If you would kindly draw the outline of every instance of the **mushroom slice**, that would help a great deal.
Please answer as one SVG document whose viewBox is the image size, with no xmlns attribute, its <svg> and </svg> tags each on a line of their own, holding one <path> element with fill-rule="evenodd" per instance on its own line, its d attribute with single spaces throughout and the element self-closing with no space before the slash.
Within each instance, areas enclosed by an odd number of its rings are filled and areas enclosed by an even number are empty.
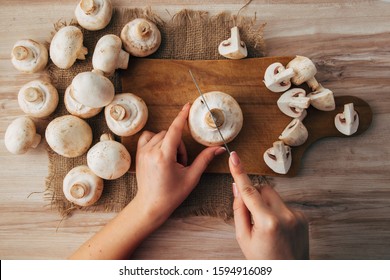
<svg viewBox="0 0 390 280">
<path fill-rule="evenodd" d="M 67 200 L 77 205 L 82 206 L 89 206 L 97 202 L 101 196 L 104 186 L 103 179 L 94 174 L 87 165 L 81 165 L 83 166 L 78 166 L 70 170 L 65 177 L 63 181 L 63 192 Z"/>
<path fill-rule="evenodd" d="M 112 15 L 112 4 L 110 0 L 81 0 L 76 7 L 75 12 L 75 16 L 79 24 L 84 28 L 88 30 L 94 31 L 103 29 L 108 25 L 111 19 Z"/>
<path fill-rule="evenodd" d="M 48 50 L 44 45 L 37 42 L 29 39 L 24 39 L 26 40 L 21 40 L 17 41 L 13 47 L 11 55 L 11 61 L 15 68 L 20 71 L 27 73 L 33 73 L 38 72 L 42 70 L 46 67 L 48 60 Z"/>
<path fill-rule="evenodd" d="M 297 146 L 301 145 L 306 142 L 306 141 L 308 137 L 308 132 L 306 128 L 302 122 L 298 119 L 293 119 L 286 127 L 283 131 L 279 137 L 279 139 L 283 141 L 286 145 L 293 146 Z"/>
<path fill-rule="evenodd" d="M 200 96 L 196 99 L 191 107 L 189 114 L 188 123 L 191 134 L 195 141 L 206 146 L 215 146 L 223 144 L 223 142 L 217 128 L 218 127 L 226 142 L 232 141 L 239 133 L 243 124 L 243 115 L 240 106 L 234 98 L 228 94 L 218 91 L 213 91 L 202 94 L 211 110 L 211 115 L 208 110 L 206 104 L 204 104 L 203 98 Z M 218 126 L 216 127 L 212 117 Z"/>
<path fill-rule="evenodd" d="M 58 117 L 51 121 L 48 125 L 45 132 L 46 140 L 51 149 L 58 154 L 68 158 L 72 158 L 83 155 L 88 150 L 92 143 L 92 130 L 90 126 L 83 120 L 75 116 L 69 115 Z"/>
<path fill-rule="evenodd" d="M 58 93 L 56 89 L 51 83 L 40 80 L 35 80 L 26 84 L 19 90 L 18 97 L 18 102 L 20 107 L 24 112 L 32 117 L 43 118 L 47 117 L 53 113 L 57 107 L 59 100 Z"/>
<path fill-rule="evenodd" d="M 33 121 L 28 117 L 24 116 L 18 118 L 11 122 L 11 123 L 7 128 L 5 134 L 4 142 L 6 147 L 8 151 L 14 154 L 23 154 L 27 152 L 31 148 L 36 148 L 41 140 L 41 136 L 36 133 L 36 127 Z"/>
<path fill-rule="evenodd" d="M 264 160 L 268 167 L 269 167 L 275 172 L 279 174 L 286 174 L 290 168 L 292 163 L 291 148 L 283 143 L 283 141 L 276 141 L 273 143 L 273 147 L 269 148 L 264 154 L 263 156 Z"/>
<path fill-rule="evenodd" d="M 103 71 L 106 76 L 113 74 L 116 69 L 127 69 L 128 65 L 129 57 L 129 53 L 122 50 L 122 41 L 118 36 L 111 34 L 101 37 L 97 43 L 93 54 L 92 61 L 93 68 Z"/>
<path fill-rule="evenodd" d="M 241 40 L 239 30 L 237 26 L 235 26 L 231 28 L 231 37 L 228 39 L 221 42 L 218 48 L 219 54 L 227 58 L 232 59 L 241 59 L 247 57 L 247 48 L 244 42 Z"/>
<path fill-rule="evenodd" d="M 117 135 L 122 136 L 130 136 L 135 134 L 141 130 L 145 125 L 147 121 L 148 117 L 148 110 L 146 105 L 144 101 L 139 97 L 133 94 L 129 93 L 123 93 L 121 94 L 117 94 L 109 105 L 105 107 L 105 116 L 106 122 L 111 131 Z"/>
<path fill-rule="evenodd" d="M 334 95 L 332 91 L 321 86 L 323 85 L 319 84 L 319 86 L 317 90 L 308 94 L 307 96 L 310 97 L 310 104 L 314 107 L 319 110 L 326 111 L 333 111 L 335 108 L 335 104 Z"/>
<path fill-rule="evenodd" d="M 354 134 L 357 130 L 359 125 L 359 118 L 358 113 L 354 110 L 354 106 L 353 103 L 349 103 L 344 105 L 344 112 L 342 113 L 337 114 L 334 121 L 335 125 L 338 130 L 339 131 L 345 135 L 350 135 Z"/>
<path fill-rule="evenodd" d="M 98 176 L 104 179 L 109 180 L 113 180 L 118 178 L 122 176 L 129 170 L 131 163 L 131 157 L 124 145 L 116 141 L 114 141 L 112 135 L 108 134 L 103 134 L 99 142 L 90 149 L 87 154 L 87 163 L 89 168 Z"/>
<path fill-rule="evenodd" d="M 289 116 L 294 118 L 298 118 L 302 115 L 306 108 L 308 108 L 310 104 L 310 98 L 306 97 L 306 93 L 304 89 L 298 88 L 294 88 L 287 91 L 283 94 L 280 97 L 277 102 L 277 104 L 280 110 L 285 114 Z"/>
<path fill-rule="evenodd" d="M 122 40 L 125 50 L 134 56 L 139 57 L 144 57 L 149 55 L 155 52 L 159 47 L 161 43 L 161 34 L 159 30 L 156 25 L 152 22 L 148 20 L 141 18 L 136 18 L 125 25 L 122 30 L 120 36 Z"/>
<path fill-rule="evenodd" d="M 276 62 L 267 67 L 264 77 L 264 82 L 266 87 L 273 92 L 282 92 L 288 90 L 291 86 L 291 84 L 290 79 L 294 76 L 294 72 L 293 69 L 285 69 L 285 68 L 281 63 L 277 62 Z"/>
<path fill-rule="evenodd" d="M 317 90 L 319 86 L 318 82 L 317 81 L 314 77 L 316 75 L 317 71 L 315 64 L 308 58 L 303 56 L 297 56 L 287 64 L 286 68 L 289 69 L 293 69 L 295 74 L 294 75 L 291 80 L 293 84 L 298 85 L 302 85 L 305 81 L 313 91 Z"/>
<path fill-rule="evenodd" d="M 101 112 L 103 107 L 99 108 L 92 108 L 84 105 L 80 103 L 75 99 L 73 97 L 70 90 L 71 88 L 72 87 L 68 86 L 65 92 L 64 96 L 64 100 L 65 106 L 68 112 L 73 115 L 84 119 L 90 118 L 94 116 L 95 116 Z"/>
<path fill-rule="evenodd" d="M 74 26 L 65 26 L 58 31 L 54 36 L 50 44 L 50 57 L 56 66 L 62 69 L 68 69 L 75 63 L 76 59 L 83 60 L 85 59 L 85 55 L 89 52 L 83 45 L 83 34 L 80 29 Z"/>
</svg>

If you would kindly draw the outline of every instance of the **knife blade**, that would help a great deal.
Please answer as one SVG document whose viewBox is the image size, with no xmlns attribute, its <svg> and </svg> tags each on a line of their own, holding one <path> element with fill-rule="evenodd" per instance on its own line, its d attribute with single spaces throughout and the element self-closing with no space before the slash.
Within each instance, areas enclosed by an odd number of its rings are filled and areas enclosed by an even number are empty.
<svg viewBox="0 0 390 280">
<path fill-rule="evenodd" d="M 219 134 L 223 142 L 227 152 L 228 152 L 230 156 L 230 152 L 231 153 L 225 140 L 222 134 L 222 133 L 217 125 L 217 123 L 214 116 L 211 111 L 209 106 L 208 105 L 204 96 L 194 76 L 193 75 L 191 70 L 189 70 L 189 72 L 194 83 L 205 105 L 211 116 L 215 126 L 216 127 Z"/>
</svg>

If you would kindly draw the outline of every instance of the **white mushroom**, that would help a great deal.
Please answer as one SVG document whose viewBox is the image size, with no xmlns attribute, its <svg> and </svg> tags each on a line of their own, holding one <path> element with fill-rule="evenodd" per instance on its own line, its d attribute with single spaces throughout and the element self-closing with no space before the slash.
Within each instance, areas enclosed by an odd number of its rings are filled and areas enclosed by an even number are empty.
<svg viewBox="0 0 390 280">
<path fill-rule="evenodd" d="M 228 39 L 221 42 L 218 48 L 219 54 L 227 58 L 234 59 L 241 59 L 247 57 L 247 48 L 244 42 L 241 40 L 239 30 L 237 26 L 235 26 L 231 28 L 231 37 Z"/>
<path fill-rule="evenodd" d="M 129 170 L 131 163 L 131 157 L 124 145 L 114 140 L 111 135 L 107 134 L 103 134 L 101 137 L 101 141 L 96 144 L 88 151 L 87 156 L 87 163 L 89 168 L 98 176 L 104 179 L 109 180 L 113 180 L 118 178 L 122 176 Z"/>
<path fill-rule="evenodd" d="M 83 28 L 93 31 L 100 30 L 106 27 L 109 23 L 111 19 L 112 15 L 112 4 L 110 0 L 81 0 L 76 7 L 75 11 L 75 15 L 78 22 Z"/>
<path fill-rule="evenodd" d="M 301 145 L 306 142 L 306 141 L 308 137 L 308 132 L 306 128 L 302 122 L 298 119 L 293 119 L 286 127 L 283 131 L 279 137 L 279 139 L 283 141 L 286 145 L 293 146 L 297 146 Z"/>
<path fill-rule="evenodd" d="M 92 61 L 93 68 L 103 71 L 105 75 L 112 75 L 116 69 L 127 69 L 128 65 L 129 57 L 129 53 L 122 50 L 122 42 L 120 38 L 115 35 L 110 34 L 102 37 L 97 43 L 93 54 Z"/>
<path fill-rule="evenodd" d="M 75 116 L 69 115 L 58 117 L 51 121 L 48 125 L 45 132 L 46 140 L 51 149 L 60 155 L 68 158 L 72 158 L 83 155 L 88 150 L 92 143 L 92 130 L 90 126 L 83 120 Z"/>
<path fill-rule="evenodd" d="M 308 94 L 307 97 L 311 98 L 310 99 L 310 104 L 314 107 L 319 110 L 326 111 L 333 111 L 335 108 L 335 104 L 334 95 L 332 91 L 321 86 L 323 85 L 319 84 L 319 86 L 317 90 Z"/>
<path fill-rule="evenodd" d="M 337 114 L 334 120 L 336 128 L 342 133 L 349 136 L 350 135 L 354 134 L 357 130 L 359 125 L 359 118 L 358 113 L 354 110 L 354 106 L 353 103 L 349 103 L 344 105 L 344 109 L 343 113 L 341 113 Z"/>
<path fill-rule="evenodd" d="M 42 70 L 46 67 L 48 60 L 48 50 L 44 45 L 37 42 L 29 39 L 24 39 L 26 40 L 21 40 L 17 41 L 13 47 L 11 55 L 11 60 L 14 67 L 20 71 L 27 73 L 33 73 L 38 72 Z"/>
<path fill-rule="evenodd" d="M 90 118 L 100 113 L 103 108 L 104 107 L 98 108 L 92 108 L 84 105 L 80 103 L 76 100 L 73 97 L 70 90 L 72 86 L 68 86 L 65 92 L 64 96 L 64 100 L 65 106 L 68 112 L 73 115 L 84 119 Z"/>
<path fill-rule="evenodd" d="M 24 117 L 19 117 L 12 122 L 6 129 L 4 142 L 6 147 L 8 151 L 14 154 L 23 154 L 27 152 L 31 148 L 36 148 L 41 140 L 41 136 L 36 133 L 36 127 L 33 121 L 28 117 L 22 116 Z"/>
<path fill-rule="evenodd" d="M 86 165 L 82 165 L 74 168 L 69 171 L 65 177 L 63 181 L 63 192 L 67 200 L 77 205 L 82 206 L 89 206 L 93 204 L 98 201 L 102 194 L 103 188 L 104 186 L 103 179 L 94 174 Z"/>
<path fill-rule="evenodd" d="M 264 160 L 268 167 L 269 167 L 275 172 L 279 174 L 286 174 L 290 168 L 292 163 L 291 148 L 283 143 L 283 141 L 276 141 L 273 143 L 273 147 L 270 148 L 265 152 L 263 156 Z"/>
<path fill-rule="evenodd" d="M 114 86 L 110 80 L 104 76 L 100 70 L 94 70 L 91 72 L 83 72 L 76 75 L 73 79 L 70 88 L 70 93 L 75 100 L 84 105 L 93 108 L 100 108 L 105 106 L 109 104 L 113 99 L 115 94 L 115 90 Z"/>
<path fill-rule="evenodd" d="M 139 57 L 144 57 L 149 55 L 155 52 L 159 47 L 161 43 L 161 34 L 159 30 L 156 25 L 152 22 L 148 20 L 141 18 L 136 18 L 125 25 L 122 30 L 120 36 L 122 40 L 125 50 L 134 56 Z"/>
<path fill-rule="evenodd" d="M 300 88 L 294 88 L 287 91 L 283 94 L 280 97 L 277 102 L 277 104 L 280 110 L 285 114 L 291 117 L 295 118 L 299 118 L 302 114 L 305 109 L 309 107 L 310 103 L 310 98 L 306 96 L 306 91 Z"/>
<path fill-rule="evenodd" d="M 301 56 L 297 56 L 287 64 L 286 68 L 289 69 L 293 69 L 294 71 L 294 75 L 291 79 L 292 83 L 296 85 L 300 85 L 306 82 L 310 88 L 314 91 L 319 87 L 319 85 L 317 81 L 314 77 L 316 75 L 317 71 L 316 67 L 312 61 L 309 58 Z"/>
<path fill-rule="evenodd" d="M 145 125 L 147 121 L 148 117 L 148 110 L 146 105 L 144 101 L 139 97 L 133 94 L 129 93 L 124 93 L 120 94 L 117 94 L 109 105 L 105 107 L 105 116 L 106 122 L 111 131 L 120 136 L 130 136 L 135 134 L 141 130 Z"/>
<path fill-rule="evenodd" d="M 226 142 L 232 141 L 239 133 L 243 124 L 243 115 L 240 106 L 234 98 L 228 94 L 218 91 L 213 91 L 202 94 L 211 110 L 212 116 L 207 108 L 206 104 L 204 104 L 203 98 L 200 96 L 195 100 L 189 112 L 188 123 L 191 134 L 195 141 L 206 146 L 215 146 L 223 144 L 223 142 L 216 126 L 219 128 Z"/>
<path fill-rule="evenodd" d="M 62 69 L 68 69 L 75 63 L 76 59 L 83 60 L 85 59 L 85 55 L 89 52 L 83 45 L 83 35 L 80 29 L 74 26 L 65 26 L 58 31 L 54 36 L 50 44 L 50 57 L 56 66 Z"/>
<path fill-rule="evenodd" d="M 285 68 L 281 63 L 277 62 L 275 62 L 267 67 L 264 77 L 264 82 L 266 87 L 273 92 L 282 92 L 287 90 L 291 87 L 291 83 L 290 80 L 294 75 L 294 70 L 292 69 L 285 69 Z"/>
<path fill-rule="evenodd" d="M 18 97 L 18 102 L 21 109 L 27 114 L 34 117 L 40 118 L 44 118 L 50 115 L 54 112 L 57 107 L 59 100 L 58 92 L 54 86 L 50 83 L 45 81 L 39 80 L 35 80 L 26 84 L 19 90 Z"/>
</svg>

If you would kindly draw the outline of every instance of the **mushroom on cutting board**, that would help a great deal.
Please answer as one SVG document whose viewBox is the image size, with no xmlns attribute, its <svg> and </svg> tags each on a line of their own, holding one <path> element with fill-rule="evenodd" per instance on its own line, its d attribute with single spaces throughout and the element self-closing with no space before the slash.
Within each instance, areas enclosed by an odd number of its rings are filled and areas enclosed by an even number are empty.
<svg viewBox="0 0 390 280">
<path fill-rule="evenodd" d="M 36 127 L 33 121 L 29 117 L 23 116 L 24 117 L 19 117 L 10 123 L 6 130 L 5 135 L 4 142 L 6 147 L 8 151 L 14 154 L 23 154 L 27 152 L 31 148 L 36 148 L 41 140 L 41 136 L 36 133 Z"/>
<path fill-rule="evenodd" d="M 72 158 L 83 155 L 88 150 L 92 143 L 92 130 L 90 126 L 83 120 L 75 116 L 69 115 L 58 117 L 51 121 L 48 125 L 45 132 L 46 140 L 51 149 L 58 154 L 68 158 Z"/>
<path fill-rule="evenodd" d="M 306 108 L 308 108 L 310 104 L 310 98 L 306 97 L 306 93 L 304 89 L 298 88 L 293 88 L 283 93 L 277 101 L 277 104 L 280 110 L 285 114 L 289 116 L 294 118 L 298 118 L 302 115 Z"/>
<path fill-rule="evenodd" d="M 83 46 L 83 34 L 80 29 L 74 26 L 65 26 L 59 30 L 54 36 L 50 44 L 50 57 L 54 64 L 58 67 L 62 69 L 68 69 L 75 63 L 76 59 L 83 60 L 85 59 L 85 56 L 88 52 L 87 48 Z"/>
<path fill-rule="evenodd" d="M 294 70 L 292 69 L 285 69 L 285 68 L 281 63 L 277 62 L 275 62 L 268 66 L 265 72 L 264 79 L 264 83 L 267 88 L 273 92 L 282 92 L 287 90 L 291 87 L 291 83 L 290 79 L 294 76 Z"/>
<path fill-rule="evenodd" d="M 279 140 L 282 140 L 286 145 L 293 146 L 299 146 L 306 142 L 306 141 L 308 137 L 308 132 L 302 121 L 296 118 L 297 119 L 294 119 L 288 124 L 279 137 Z"/>
<path fill-rule="evenodd" d="M 286 67 L 287 69 L 291 69 L 294 71 L 294 75 L 291 79 L 292 83 L 296 85 L 300 85 L 306 82 L 310 88 L 314 91 L 315 90 L 320 86 L 314 76 L 316 75 L 317 71 L 315 64 L 308 58 L 303 56 L 296 56 L 295 58 L 288 63 Z"/>
<path fill-rule="evenodd" d="M 148 109 L 143 99 L 133 94 L 129 93 L 116 94 L 111 103 L 105 107 L 105 116 L 106 122 L 111 131 L 117 135 L 122 136 L 130 136 L 135 134 L 141 130 L 145 125 L 147 121 L 148 117 Z"/>
<path fill-rule="evenodd" d="M 345 135 L 350 135 L 354 134 L 357 130 L 359 125 L 359 118 L 358 114 L 354 109 L 354 105 L 353 103 L 349 103 L 344 105 L 344 109 L 343 113 L 341 113 L 337 114 L 334 120 L 335 125 L 338 130 L 339 131 Z"/>
<path fill-rule="evenodd" d="M 161 43 L 161 34 L 159 30 L 156 25 L 152 22 L 146 19 L 140 18 L 136 18 L 125 25 L 122 30 L 120 36 L 124 45 L 124 49 L 132 55 L 138 57 L 144 57 L 149 55 L 155 52 L 159 47 Z"/>
<path fill-rule="evenodd" d="M 314 107 L 319 110 L 326 111 L 332 111 L 336 108 L 335 104 L 334 95 L 332 91 L 321 86 L 323 85 L 319 84 L 319 86 L 316 90 L 312 92 L 307 95 L 310 99 L 310 104 Z"/>
<path fill-rule="evenodd" d="M 59 100 L 58 93 L 56 89 L 51 83 L 41 80 L 35 80 L 26 84 L 19 90 L 18 97 L 18 102 L 21 109 L 27 114 L 33 117 L 44 118 L 50 115 L 54 112 L 57 107 Z"/>
<path fill-rule="evenodd" d="M 234 59 L 241 59 L 247 57 L 247 48 L 244 42 L 241 40 L 239 30 L 237 26 L 235 26 L 231 28 L 231 37 L 228 39 L 221 42 L 218 48 L 219 54 L 227 58 Z"/>
<path fill-rule="evenodd" d="M 268 167 L 269 167 L 275 172 L 279 174 L 286 174 L 290 168 L 292 163 L 291 148 L 283 143 L 283 141 L 276 141 L 273 143 L 273 147 L 267 149 L 263 156 L 263 158 Z"/>
<path fill-rule="evenodd" d="M 190 132 L 194 140 L 203 145 L 208 146 L 215 146 L 223 144 L 216 125 L 221 132 L 226 142 L 231 142 L 239 133 L 243 124 L 243 116 L 241 108 L 235 99 L 228 94 L 218 91 L 213 91 L 202 94 L 212 112 L 212 116 L 207 108 L 206 104 L 204 104 L 203 98 L 200 96 L 196 99 L 191 107 L 189 114 L 188 121 Z M 213 118 L 214 116 L 215 124 Z"/>
<path fill-rule="evenodd" d="M 93 31 L 100 30 L 106 27 L 109 23 L 111 19 L 112 15 L 112 5 L 111 0 L 81 0 L 76 7 L 75 12 L 75 16 L 79 24 L 85 29 Z"/>
<path fill-rule="evenodd" d="M 48 50 L 44 45 L 33 40 L 27 39 L 23 39 L 25 40 L 20 40 L 15 43 L 12 50 L 11 56 L 11 60 L 14 67 L 18 70 L 27 73 L 33 73 L 38 72 L 42 70 L 46 67 L 48 60 Z"/>
<path fill-rule="evenodd" d="M 103 134 L 100 139 L 100 141 L 96 144 L 88 151 L 87 156 L 87 163 L 89 168 L 98 176 L 104 179 L 109 180 L 113 180 L 118 178 L 122 176 L 129 170 L 131 163 L 131 157 L 124 145 L 114 140 L 111 134 Z"/>
<path fill-rule="evenodd" d="M 89 206 L 93 204 L 98 201 L 102 194 L 103 188 L 104 186 L 103 179 L 94 174 L 87 165 L 82 165 L 74 168 L 70 170 L 64 178 L 63 183 L 63 192 L 67 200 L 77 205 L 82 206 Z"/>
<path fill-rule="evenodd" d="M 76 100 L 73 97 L 71 93 L 71 86 L 68 86 L 65 92 L 64 97 L 64 103 L 66 108 L 69 113 L 75 116 L 85 119 L 90 118 L 97 115 L 98 114 L 102 111 L 103 107 L 99 108 L 92 108 L 84 105 L 80 103 Z"/>
</svg>

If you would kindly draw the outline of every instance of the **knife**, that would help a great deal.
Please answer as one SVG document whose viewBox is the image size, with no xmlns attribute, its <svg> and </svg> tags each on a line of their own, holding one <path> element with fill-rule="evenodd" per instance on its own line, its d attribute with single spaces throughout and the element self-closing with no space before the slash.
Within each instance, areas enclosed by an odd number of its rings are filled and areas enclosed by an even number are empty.
<svg viewBox="0 0 390 280">
<path fill-rule="evenodd" d="M 225 140 L 217 124 L 214 116 L 211 111 L 201 90 L 200 89 L 198 84 L 193 75 L 191 70 L 189 70 L 189 72 L 194 83 L 199 93 L 211 116 L 215 126 L 216 127 L 219 134 L 223 142 L 227 152 L 228 152 L 230 156 L 230 152 L 231 153 Z"/>
</svg>

